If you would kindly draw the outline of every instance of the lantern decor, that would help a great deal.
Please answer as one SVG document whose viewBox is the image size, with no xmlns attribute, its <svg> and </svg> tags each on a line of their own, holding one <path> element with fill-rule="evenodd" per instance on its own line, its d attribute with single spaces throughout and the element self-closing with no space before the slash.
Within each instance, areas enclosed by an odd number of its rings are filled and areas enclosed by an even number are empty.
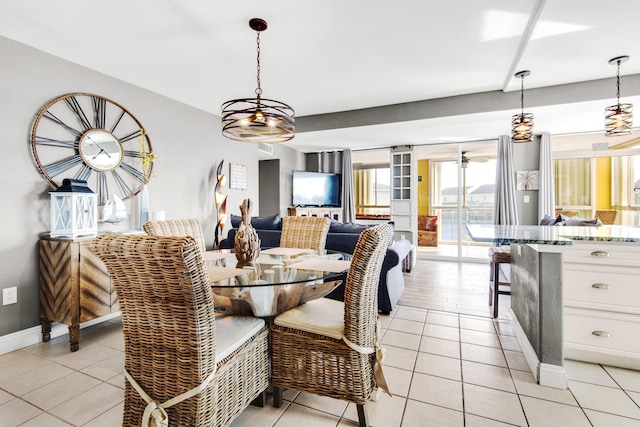
<svg viewBox="0 0 640 427">
<path fill-rule="evenodd" d="M 81 236 L 92 236 L 97 234 L 97 196 L 88 186 L 86 181 L 74 179 L 64 179 L 62 184 L 57 190 L 50 192 L 51 200 L 51 237 L 60 237 L 75 238 Z"/>
</svg>

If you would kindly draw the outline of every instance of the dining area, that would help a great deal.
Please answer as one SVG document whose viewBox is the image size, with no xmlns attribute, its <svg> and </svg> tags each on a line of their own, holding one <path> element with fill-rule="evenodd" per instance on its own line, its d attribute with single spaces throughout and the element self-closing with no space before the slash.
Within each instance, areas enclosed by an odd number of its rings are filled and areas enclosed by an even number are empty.
<svg viewBox="0 0 640 427">
<path fill-rule="evenodd" d="M 357 406 L 359 426 L 369 425 L 365 405 L 380 388 L 389 392 L 381 367 L 382 352 L 376 302 L 378 281 L 384 256 L 392 238 L 392 227 L 387 223 L 363 231 L 352 256 L 324 250 L 322 240 L 300 244 L 290 243 L 283 237 L 280 247 L 266 248 L 250 263 L 230 251 L 205 251 L 198 220 L 149 221 L 145 226 L 146 235 L 124 235 L 106 234 L 96 237 L 93 249 L 105 265 L 115 284 L 121 311 L 125 346 L 125 389 L 123 425 L 178 426 L 228 425 L 251 404 L 265 405 L 267 390 L 274 395 L 274 407 L 282 404 L 282 390 L 291 389 L 344 400 Z M 322 298 L 344 282 L 344 301 Z"/>
</svg>

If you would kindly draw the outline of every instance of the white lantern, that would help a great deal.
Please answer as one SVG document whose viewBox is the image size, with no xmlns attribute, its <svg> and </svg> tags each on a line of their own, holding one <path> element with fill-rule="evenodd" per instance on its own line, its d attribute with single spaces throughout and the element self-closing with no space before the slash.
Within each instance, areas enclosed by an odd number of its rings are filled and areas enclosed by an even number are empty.
<svg viewBox="0 0 640 427">
<path fill-rule="evenodd" d="M 71 179 L 64 179 L 62 184 L 57 190 L 50 192 L 51 198 L 51 237 L 62 237 L 75 238 L 81 236 L 91 236 L 97 234 L 97 196 L 88 186 L 86 181 Z"/>
</svg>

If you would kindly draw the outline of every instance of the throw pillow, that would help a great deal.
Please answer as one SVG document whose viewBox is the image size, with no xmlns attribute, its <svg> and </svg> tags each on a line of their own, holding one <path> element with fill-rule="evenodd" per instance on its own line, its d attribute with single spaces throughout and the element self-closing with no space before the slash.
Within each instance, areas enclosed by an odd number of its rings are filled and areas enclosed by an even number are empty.
<svg viewBox="0 0 640 427">
<path fill-rule="evenodd" d="M 274 214 L 276 215 L 265 217 L 251 217 L 251 224 L 255 229 L 272 230 L 281 230 L 281 218 L 279 214 Z M 239 228 L 242 221 L 242 217 L 238 215 L 231 214 L 231 222 L 232 228 Z"/>
<path fill-rule="evenodd" d="M 329 233 L 344 233 L 359 234 L 365 229 L 370 227 L 370 225 L 351 223 L 344 223 L 332 219 L 330 226 Z"/>
<path fill-rule="evenodd" d="M 554 225 L 557 221 L 557 219 L 558 218 L 547 215 L 546 215 L 541 219 L 540 224 L 542 226 Z"/>
</svg>

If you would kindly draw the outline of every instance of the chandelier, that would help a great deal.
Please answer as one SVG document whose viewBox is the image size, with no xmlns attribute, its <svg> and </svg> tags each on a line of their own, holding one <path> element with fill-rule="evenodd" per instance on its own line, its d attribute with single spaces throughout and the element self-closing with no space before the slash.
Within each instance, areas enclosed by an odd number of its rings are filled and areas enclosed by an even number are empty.
<svg viewBox="0 0 640 427">
<path fill-rule="evenodd" d="M 249 21 L 249 26 L 257 32 L 257 87 L 255 91 L 256 97 L 250 98 L 230 100 L 222 104 L 222 134 L 226 137 L 236 141 L 257 143 L 277 143 L 291 140 L 294 136 L 295 122 L 294 118 L 295 112 L 289 105 L 278 101 L 262 98 L 262 93 L 260 75 L 260 33 L 267 29 L 267 23 L 264 19 L 254 18 Z"/>
<path fill-rule="evenodd" d="M 511 141 L 514 143 L 520 143 L 531 142 L 533 134 L 533 124 L 534 126 L 533 117 L 534 117 L 532 113 L 524 113 L 524 77 L 528 76 L 531 72 L 527 70 L 517 72 L 514 76 L 520 78 L 521 78 L 521 113 L 512 116 L 512 128 Z"/>
<path fill-rule="evenodd" d="M 609 106 L 605 108 L 605 136 L 612 136 L 627 135 L 631 133 L 631 129 L 633 122 L 633 105 L 628 103 L 620 104 L 620 64 L 628 60 L 630 56 L 620 56 L 610 60 L 609 65 L 617 64 L 616 82 L 617 86 L 617 104 Z"/>
</svg>

